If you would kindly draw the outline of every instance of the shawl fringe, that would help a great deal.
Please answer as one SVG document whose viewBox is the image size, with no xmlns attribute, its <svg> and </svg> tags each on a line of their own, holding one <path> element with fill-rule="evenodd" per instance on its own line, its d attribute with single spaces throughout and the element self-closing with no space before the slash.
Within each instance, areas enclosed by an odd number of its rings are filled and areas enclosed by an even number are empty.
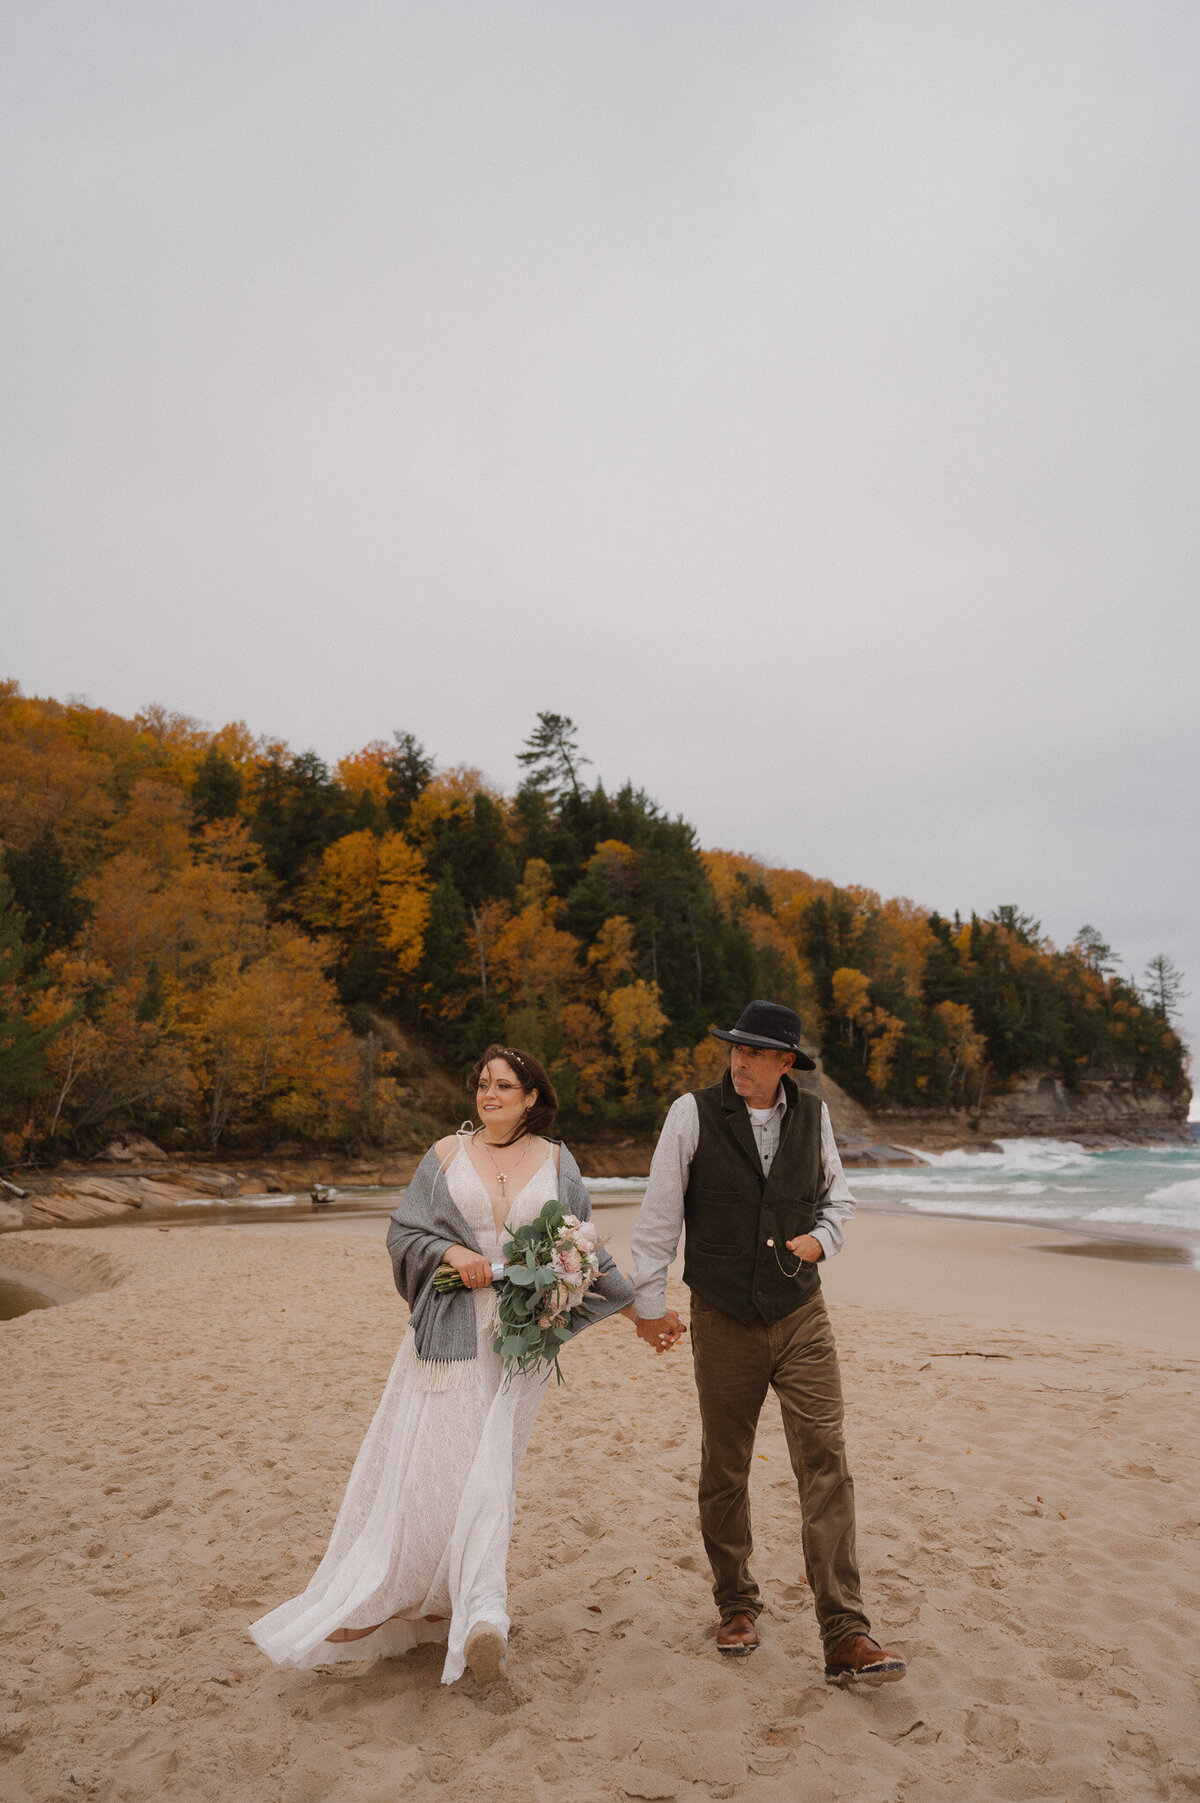
<svg viewBox="0 0 1200 1803">
<path fill-rule="evenodd" d="M 438 1394 L 472 1389 L 476 1381 L 476 1356 L 459 1360 L 424 1360 L 417 1354 L 414 1336 L 410 1330 L 405 1335 L 401 1344 L 400 1353 L 405 1365 L 413 1371 L 418 1388 L 427 1393 Z"/>
</svg>

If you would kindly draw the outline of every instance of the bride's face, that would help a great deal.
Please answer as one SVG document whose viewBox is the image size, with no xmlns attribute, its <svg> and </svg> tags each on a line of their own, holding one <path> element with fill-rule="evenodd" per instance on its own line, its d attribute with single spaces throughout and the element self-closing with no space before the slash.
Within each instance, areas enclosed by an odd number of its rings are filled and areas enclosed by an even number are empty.
<svg viewBox="0 0 1200 1803">
<path fill-rule="evenodd" d="M 508 1140 L 519 1130 L 536 1098 L 536 1090 L 526 1094 L 512 1068 L 506 1060 L 497 1058 L 490 1061 L 481 1071 L 476 1092 L 477 1113 L 490 1138 L 499 1141 Z"/>
</svg>

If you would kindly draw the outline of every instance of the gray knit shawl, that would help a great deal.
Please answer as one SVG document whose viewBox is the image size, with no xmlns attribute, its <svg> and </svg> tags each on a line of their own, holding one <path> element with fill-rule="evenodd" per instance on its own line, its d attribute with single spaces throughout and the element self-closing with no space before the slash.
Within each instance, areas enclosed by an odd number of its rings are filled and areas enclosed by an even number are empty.
<svg viewBox="0 0 1200 1803">
<path fill-rule="evenodd" d="M 387 1237 L 396 1287 L 410 1308 L 413 1352 L 424 1387 L 434 1389 L 466 1387 L 474 1383 L 473 1364 L 477 1350 L 476 1315 L 473 1292 L 465 1289 L 441 1295 L 431 1282 L 449 1247 L 458 1244 L 480 1253 L 477 1241 L 455 1203 L 435 1147 L 429 1149 L 390 1220 Z M 604 1249 L 600 1250 L 601 1275 L 585 1299 L 587 1319 L 576 1317 L 572 1324 L 574 1332 L 622 1309 L 633 1299 L 633 1290 Z M 558 1200 L 565 1210 L 583 1221 L 591 1217 L 591 1203 L 575 1160 L 565 1145 L 559 1145 Z"/>
</svg>

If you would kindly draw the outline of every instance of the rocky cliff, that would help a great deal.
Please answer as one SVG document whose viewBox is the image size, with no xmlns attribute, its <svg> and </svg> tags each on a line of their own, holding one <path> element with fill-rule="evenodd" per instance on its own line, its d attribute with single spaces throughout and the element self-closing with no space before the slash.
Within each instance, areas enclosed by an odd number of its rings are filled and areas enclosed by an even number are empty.
<svg viewBox="0 0 1200 1803">
<path fill-rule="evenodd" d="M 873 1118 L 875 1134 L 925 1146 L 946 1143 L 967 1145 L 1000 1138 L 1051 1137 L 1100 1146 L 1170 1143 L 1195 1144 L 1187 1119 L 1190 1096 L 1174 1097 L 1136 1086 L 1131 1080 L 1115 1077 L 1083 1077 L 1075 1089 L 1068 1089 L 1060 1078 L 1049 1072 L 1034 1072 L 1013 1084 L 1007 1091 L 985 1099 L 981 1110 L 940 1113 L 912 1110 L 877 1111 Z"/>
</svg>

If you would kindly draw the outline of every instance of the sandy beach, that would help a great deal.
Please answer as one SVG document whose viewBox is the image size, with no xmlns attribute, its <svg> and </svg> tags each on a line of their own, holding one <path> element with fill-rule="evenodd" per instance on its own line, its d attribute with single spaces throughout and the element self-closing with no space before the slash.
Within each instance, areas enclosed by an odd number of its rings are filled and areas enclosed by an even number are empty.
<svg viewBox="0 0 1200 1803">
<path fill-rule="evenodd" d="M 843 1358 L 865 1592 L 877 1633 L 911 1661 L 907 1681 L 868 1695 L 826 1688 L 800 1558 L 796 1498 L 773 1402 L 760 1432 L 753 1498 L 765 1644 L 751 1661 L 720 1661 L 694 1503 L 698 1432 L 687 1350 L 657 1361 L 620 1321 L 592 1330 L 566 1354 L 567 1386 L 547 1396 L 525 1468 L 510 1567 L 513 1632 L 507 1683 L 478 1694 L 473 1679 L 440 1688 L 440 1651 L 305 1674 L 271 1668 L 246 1638 L 246 1623 L 302 1587 L 321 1554 L 349 1467 L 394 1357 L 404 1318 L 382 1250 L 382 1222 L 6 1234 L 1 1260 L 82 1298 L 0 1325 L 4 1421 L 0 1790 L 2 1801 L 380 1803 L 401 1796 L 467 1799 L 839 1799 L 885 1803 L 1041 1798 L 1116 1803 L 1200 1796 L 1197 1606 L 1200 1602 L 1200 1273 L 1047 1252 L 1064 1237 L 1015 1227 L 861 1213 L 825 1281 Z M 618 1252 L 629 1211 L 601 1216 Z"/>
</svg>

